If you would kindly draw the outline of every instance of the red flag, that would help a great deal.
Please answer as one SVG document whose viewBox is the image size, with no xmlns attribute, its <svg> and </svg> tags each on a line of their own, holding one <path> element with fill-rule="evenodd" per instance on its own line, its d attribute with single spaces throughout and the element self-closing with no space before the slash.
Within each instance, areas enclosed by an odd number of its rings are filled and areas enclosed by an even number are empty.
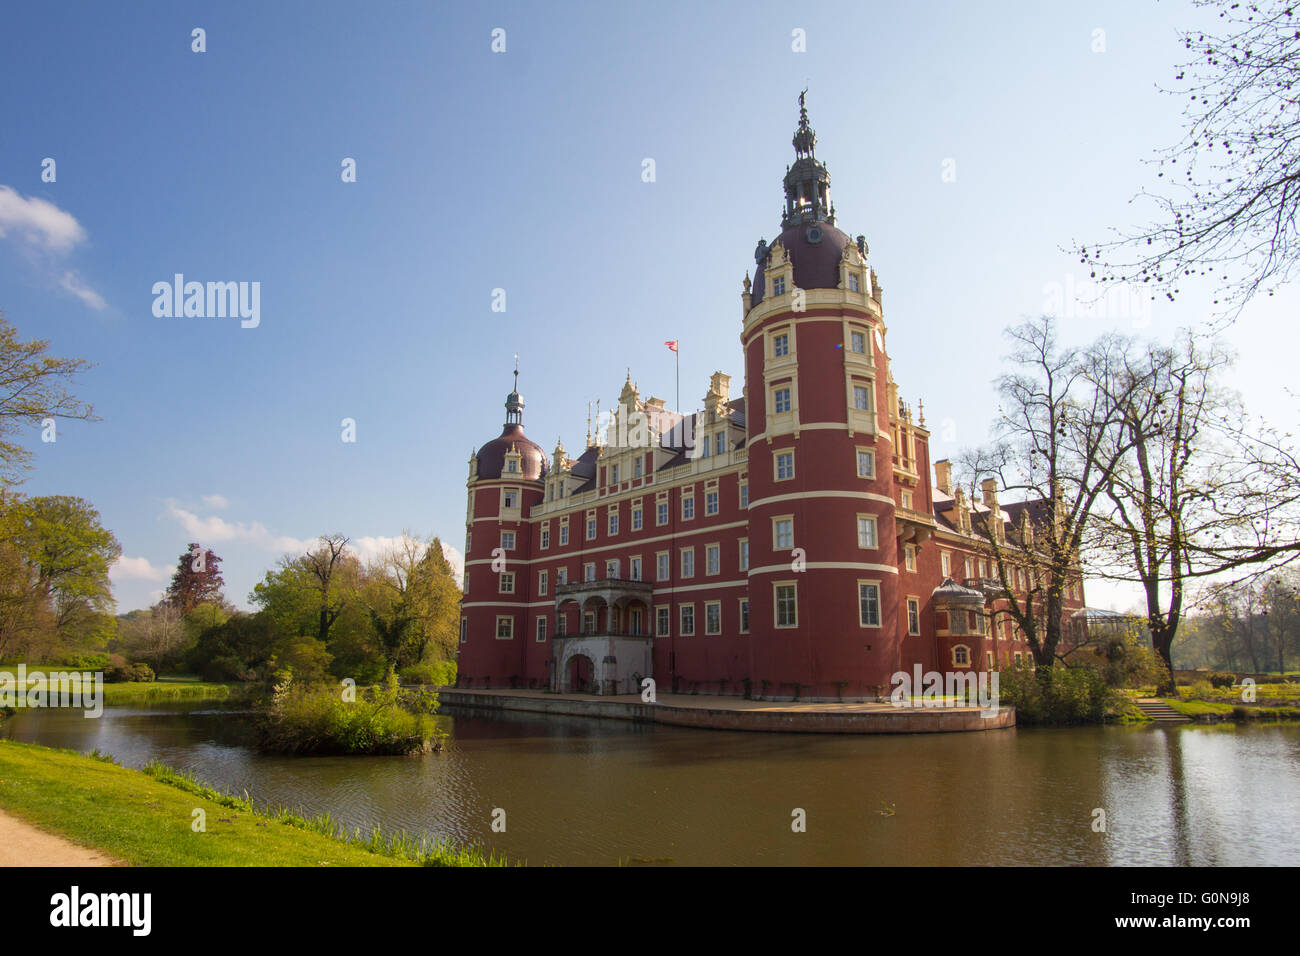
<svg viewBox="0 0 1300 956">
<path fill-rule="evenodd" d="M 678 340 L 671 340 L 664 343 L 671 351 L 676 352 L 678 351 Z"/>
</svg>

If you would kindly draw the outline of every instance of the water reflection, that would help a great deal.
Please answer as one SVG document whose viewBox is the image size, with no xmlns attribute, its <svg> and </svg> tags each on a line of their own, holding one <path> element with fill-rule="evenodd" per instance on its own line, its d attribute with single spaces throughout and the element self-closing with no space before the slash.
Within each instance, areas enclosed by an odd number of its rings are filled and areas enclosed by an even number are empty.
<svg viewBox="0 0 1300 956">
<path fill-rule="evenodd" d="M 3 726 L 12 738 L 85 751 L 97 748 L 134 767 L 158 758 L 224 790 L 247 791 L 260 803 L 295 806 L 367 829 L 373 825 L 488 846 L 532 863 L 607 865 L 618 861 L 667 860 L 681 864 L 1186 865 L 1293 865 L 1300 861 L 1300 727 L 1082 728 L 900 737 L 858 737 L 725 733 L 575 718 L 487 714 L 456 708 L 440 719 L 453 736 L 444 754 L 406 758 L 288 758 L 261 755 L 249 748 L 245 716 L 179 704 L 107 709 L 98 721 L 59 711 L 21 712 Z M 790 824 L 795 807 L 807 811 L 807 833 L 793 833 Z M 507 832 L 490 832 L 492 809 L 506 809 Z M 1096 808 L 1106 811 L 1106 832 L 1092 829 Z"/>
</svg>

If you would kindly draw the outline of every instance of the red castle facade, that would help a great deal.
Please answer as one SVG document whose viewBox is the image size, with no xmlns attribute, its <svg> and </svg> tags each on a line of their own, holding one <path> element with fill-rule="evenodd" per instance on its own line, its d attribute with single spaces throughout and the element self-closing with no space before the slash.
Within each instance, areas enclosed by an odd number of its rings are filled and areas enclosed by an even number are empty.
<svg viewBox="0 0 1300 956">
<path fill-rule="evenodd" d="M 746 276 L 742 298 L 745 383 L 742 397 L 732 397 L 729 376 L 715 372 L 701 410 L 685 417 L 638 393 L 629 375 L 605 436 L 598 433 L 575 460 L 559 444 L 550 457 L 524 434 L 518 388 L 507 397 L 505 430 L 470 458 L 464 590 L 458 665 L 460 686 L 635 694 L 649 676 L 660 690 L 807 699 L 886 697 L 897 671 L 990 671 L 1029 656 L 1013 622 L 996 613 L 1000 584 L 974 524 L 997 512 L 1008 534 L 1022 534 L 1044 515 L 1043 502 L 998 504 L 995 482 L 985 481 L 979 502 L 954 487 L 948 462 L 932 462 L 923 408 L 915 419 L 891 376 L 879 279 L 867 262 L 867 242 L 836 229 L 827 169 L 815 156 L 816 137 L 801 108 L 780 236 L 758 245 L 754 280 Z M 1084 606 L 1081 579 L 1066 589 L 1066 614 Z M 1028 568 L 1013 574 L 1018 591 L 1035 586 Z"/>
</svg>

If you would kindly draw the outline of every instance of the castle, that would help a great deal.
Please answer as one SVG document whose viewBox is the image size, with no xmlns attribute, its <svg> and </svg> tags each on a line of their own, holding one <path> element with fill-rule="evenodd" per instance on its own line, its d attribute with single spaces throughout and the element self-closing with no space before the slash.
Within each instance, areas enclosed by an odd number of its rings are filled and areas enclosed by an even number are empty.
<svg viewBox="0 0 1300 956">
<path fill-rule="evenodd" d="M 897 671 L 990 671 L 1028 657 L 1028 647 L 1012 622 L 995 612 L 1002 588 L 974 522 L 996 516 L 1010 534 L 1025 534 L 1043 515 L 1043 502 L 999 504 L 996 481 L 985 480 L 978 502 L 955 487 L 948 461 L 931 462 L 925 418 L 902 401 L 890 371 L 880 281 L 868 262 L 868 244 L 837 229 L 827 168 L 815 155 L 816 138 L 801 97 L 794 161 L 784 178 L 785 205 L 779 237 L 757 245 L 754 278 L 745 277 L 742 294 L 745 383 L 741 397 L 733 397 L 729 375 L 714 373 L 700 411 L 686 415 L 666 409 L 663 399 L 641 397 L 629 373 L 606 435 L 591 435 L 576 460 L 559 443 L 549 458 L 524 432 L 517 369 L 502 433 L 470 457 L 458 686 L 634 694 L 647 676 L 663 691 L 829 700 L 885 697 Z M 1080 579 L 1066 589 L 1066 614 L 1084 607 Z M 1034 587 L 1032 568 L 1013 574 L 1018 591 Z"/>
</svg>

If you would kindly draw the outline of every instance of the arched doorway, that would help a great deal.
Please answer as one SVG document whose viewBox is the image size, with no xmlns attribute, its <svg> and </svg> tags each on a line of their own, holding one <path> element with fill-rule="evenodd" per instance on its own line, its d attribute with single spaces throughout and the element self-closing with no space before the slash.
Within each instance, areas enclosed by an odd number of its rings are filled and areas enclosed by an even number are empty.
<svg viewBox="0 0 1300 956">
<path fill-rule="evenodd" d="M 570 660 L 568 668 L 568 687 L 570 692 L 579 693 L 586 693 L 594 691 L 594 665 L 591 659 L 581 654 L 577 654 Z"/>
</svg>

